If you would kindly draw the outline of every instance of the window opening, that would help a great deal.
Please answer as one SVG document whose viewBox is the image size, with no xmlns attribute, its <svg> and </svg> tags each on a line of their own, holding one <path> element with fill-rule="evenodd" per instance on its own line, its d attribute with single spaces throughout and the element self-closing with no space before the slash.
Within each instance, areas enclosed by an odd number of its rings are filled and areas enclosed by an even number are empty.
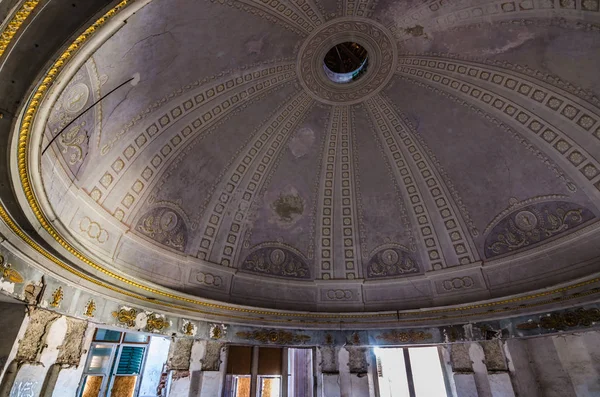
<svg viewBox="0 0 600 397">
<path fill-rule="evenodd" d="M 254 348 L 247 346 L 229 346 L 227 365 L 227 373 L 225 378 L 224 397 L 282 397 L 285 385 L 284 381 L 287 381 L 287 396 L 292 397 L 296 396 L 313 397 L 313 362 L 312 349 L 279 348 L 267 347 Z M 258 354 L 257 358 L 253 354 Z M 287 367 L 287 371 L 283 370 Z"/>
<path fill-rule="evenodd" d="M 445 384 L 440 357 L 436 346 L 427 347 L 401 348 L 376 348 L 375 353 L 377 361 L 377 371 L 380 397 L 415 397 L 448 396 Z"/>
<path fill-rule="evenodd" d="M 325 73 L 332 82 L 341 84 L 355 81 L 362 77 L 367 70 L 368 64 L 368 53 L 360 44 L 353 42 L 345 42 L 336 45 L 329 50 L 324 57 L 323 64 Z"/>
<path fill-rule="evenodd" d="M 300 396 L 307 397 L 313 397 L 313 350 L 305 348 L 288 348 L 288 397 Z"/>
<path fill-rule="evenodd" d="M 258 388 L 257 397 L 280 397 L 281 385 L 281 376 L 262 375 L 258 375 Z"/>
<path fill-rule="evenodd" d="M 139 388 L 141 376 L 148 350 L 149 337 L 143 334 L 131 333 L 125 333 L 108 329 L 96 329 L 86 364 L 79 389 L 78 397 L 132 397 L 136 396 Z"/>
<path fill-rule="evenodd" d="M 95 332 L 94 339 L 92 340 L 96 341 L 111 342 L 118 342 L 120 341 L 122 336 L 122 332 L 116 331 L 115 330 L 103 329 L 98 328 Z"/>
<path fill-rule="evenodd" d="M 419 348 L 408 348 L 412 370 L 413 380 L 415 391 L 417 396 L 442 396 L 446 395 L 446 388 L 439 353 L 437 347 L 423 347 Z"/>
</svg>

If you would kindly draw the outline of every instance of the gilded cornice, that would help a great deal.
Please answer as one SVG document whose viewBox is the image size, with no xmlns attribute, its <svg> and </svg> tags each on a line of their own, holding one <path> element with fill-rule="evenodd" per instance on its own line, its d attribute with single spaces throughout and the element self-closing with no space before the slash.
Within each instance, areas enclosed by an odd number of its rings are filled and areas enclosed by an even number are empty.
<svg viewBox="0 0 600 397">
<path fill-rule="evenodd" d="M 30 0 L 24 2 L 18 10 L 12 17 L 0 35 L 0 58 L 2 56 L 10 44 L 10 43 L 22 25 L 29 16 L 38 5 L 40 0 Z"/>
</svg>

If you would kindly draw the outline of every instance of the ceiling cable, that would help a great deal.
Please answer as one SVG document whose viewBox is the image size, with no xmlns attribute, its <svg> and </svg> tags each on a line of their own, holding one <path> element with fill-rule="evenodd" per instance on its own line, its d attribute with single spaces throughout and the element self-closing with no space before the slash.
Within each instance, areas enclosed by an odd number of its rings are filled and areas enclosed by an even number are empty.
<svg viewBox="0 0 600 397">
<path fill-rule="evenodd" d="M 136 77 L 134 76 L 113 89 L 104 95 L 87 108 L 76 117 L 72 120 L 64 127 L 52 138 L 48 144 L 42 151 L 42 156 L 52 144 L 62 133 L 65 130 L 78 119 L 97 104 L 109 95 L 115 91 L 128 83 L 133 81 Z"/>
</svg>

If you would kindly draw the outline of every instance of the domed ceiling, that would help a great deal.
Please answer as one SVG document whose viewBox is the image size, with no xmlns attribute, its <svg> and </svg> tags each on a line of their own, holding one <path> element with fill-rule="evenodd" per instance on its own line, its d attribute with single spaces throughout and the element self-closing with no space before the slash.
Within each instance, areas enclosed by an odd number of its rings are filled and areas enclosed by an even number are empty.
<svg viewBox="0 0 600 397">
<path fill-rule="evenodd" d="M 545 287 L 598 271 L 599 243 L 593 232 L 598 226 L 600 190 L 600 16 L 598 0 L 451 1 L 283 0 L 206 1 L 192 0 L 155 0 L 141 8 L 91 54 L 51 105 L 42 147 L 57 137 L 41 159 L 41 183 L 34 187 L 55 227 L 76 247 L 102 265 L 135 279 L 220 301 L 266 307 L 323 311 L 392 310 L 476 301 Z M 368 54 L 365 69 L 349 83 L 333 83 L 324 68 L 324 56 L 335 44 L 357 42 Z"/>
</svg>

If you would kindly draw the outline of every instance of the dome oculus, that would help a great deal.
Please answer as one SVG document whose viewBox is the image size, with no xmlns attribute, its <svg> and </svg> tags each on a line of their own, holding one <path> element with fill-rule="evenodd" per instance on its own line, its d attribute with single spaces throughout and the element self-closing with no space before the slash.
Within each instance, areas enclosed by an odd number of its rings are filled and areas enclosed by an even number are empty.
<svg viewBox="0 0 600 397">
<path fill-rule="evenodd" d="M 301 86 L 315 99 L 323 103 L 335 105 L 341 104 L 348 105 L 363 102 L 381 90 L 387 83 L 396 69 L 397 57 L 397 47 L 392 34 L 387 28 L 372 20 L 356 17 L 335 18 L 317 29 L 308 36 L 299 50 L 297 64 L 297 73 Z"/>
<path fill-rule="evenodd" d="M 354 42 L 346 42 L 335 45 L 327 52 L 323 61 L 324 71 L 328 78 L 335 83 L 348 83 L 359 79 L 366 72 L 368 64 L 368 54 L 366 49 L 359 44 Z"/>
</svg>

